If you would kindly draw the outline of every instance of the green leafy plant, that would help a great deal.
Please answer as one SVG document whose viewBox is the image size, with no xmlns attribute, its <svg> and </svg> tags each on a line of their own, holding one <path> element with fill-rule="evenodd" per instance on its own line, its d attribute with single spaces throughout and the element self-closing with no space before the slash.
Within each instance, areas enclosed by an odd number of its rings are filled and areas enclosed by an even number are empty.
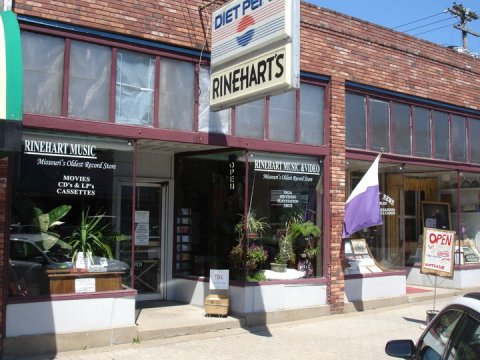
<svg viewBox="0 0 480 360">
<path fill-rule="evenodd" d="M 266 219 L 265 217 L 257 218 L 254 210 L 252 210 L 247 213 L 247 216 L 243 215 L 244 214 L 240 215 L 240 221 L 236 224 L 234 229 L 239 238 L 243 238 L 244 232 L 246 226 L 247 234 L 255 234 L 260 237 L 266 230 L 270 228 L 270 225 L 265 221 Z"/>
<path fill-rule="evenodd" d="M 60 239 L 60 235 L 52 230 L 53 228 L 63 224 L 64 222 L 60 221 L 71 209 L 71 205 L 61 205 L 44 214 L 43 211 L 37 207 L 33 207 L 33 215 L 34 213 L 33 223 L 35 226 L 35 231 L 39 231 L 43 249 L 50 250 L 55 245 L 65 249 L 70 250 L 70 246 L 65 242 Z"/>
<path fill-rule="evenodd" d="M 72 246 L 73 254 L 72 261 L 75 261 L 78 252 L 83 252 L 83 254 L 90 256 L 94 254 L 101 256 L 105 256 L 109 258 L 113 258 L 111 248 L 103 240 L 103 233 L 106 229 L 108 225 L 103 225 L 102 220 L 105 214 L 98 212 L 93 216 L 89 216 L 89 208 L 82 210 L 80 222 L 79 226 L 74 230 L 68 240 L 69 244 Z"/>
<path fill-rule="evenodd" d="M 303 254 L 310 260 L 314 258 L 318 254 L 320 250 L 318 247 L 314 246 L 314 241 L 320 236 L 321 232 L 320 228 L 311 221 L 307 221 L 305 222 L 294 222 L 290 223 L 289 228 L 289 232 L 291 237 L 293 241 L 300 242 L 300 247 Z"/>
<path fill-rule="evenodd" d="M 294 222 L 290 223 L 289 228 L 290 235 L 294 240 L 301 236 L 306 237 L 304 238 L 310 237 L 317 238 L 320 236 L 321 232 L 320 228 L 314 224 L 310 221 L 305 221 L 307 222 Z"/>
<path fill-rule="evenodd" d="M 246 280 L 250 282 L 266 281 L 267 279 L 263 271 L 257 271 L 247 276 Z"/>
<path fill-rule="evenodd" d="M 45 213 L 40 209 L 34 206 L 34 212 L 35 216 L 33 220 L 34 224 L 38 227 L 40 232 L 48 234 L 59 238 L 59 235 L 51 230 L 56 226 L 63 224 L 64 223 L 58 220 L 62 219 L 71 209 L 71 205 L 61 205 Z"/>
<path fill-rule="evenodd" d="M 275 255 L 274 263 L 277 264 L 288 264 L 294 261 L 295 257 L 291 239 L 287 232 L 287 234 L 285 235 L 281 235 L 278 241 L 278 244 L 279 250 L 276 256 Z"/>
</svg>

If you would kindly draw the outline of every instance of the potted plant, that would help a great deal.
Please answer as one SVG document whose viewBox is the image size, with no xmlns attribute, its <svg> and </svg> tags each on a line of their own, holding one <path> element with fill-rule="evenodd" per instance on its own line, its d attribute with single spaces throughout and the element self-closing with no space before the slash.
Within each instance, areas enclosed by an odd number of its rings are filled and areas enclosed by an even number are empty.
<svg viewBox="0 0 480 360">
<path fill-rule="evenodd" d="M 266 261 L 268 257 L 268 253 L 261 245 L 251 244 L 247 246 L 245 259 L 246 263 L 246 267 L 250 270 L 254 270 L 261 264 Z M 241 243 L 240 243 L 234 247 L 233 247 L 229 255 L 231 263 L 235 269 L 243 269 L 243 247 Z"/>
<path fill-rule="evenodd" d="M 257 218 L 254 210 L 250 210 L 246 216 L 242 214 L 239 222 L 235 225 L 235 229 L 234 229 L 237 234 L 239 238 L 242 238 L 246 227 L 246 238 L 257 238 L 261 236 L 271 226 L 265 221 L 266 217 Z"/>
<path fill-rule="evenodd" d="M 308 277 L 313 274 L 312 262 L 318 254 L 321 249 L 315 245 L 315 240 L 320 236 L 321 232 L 320 228 L 311 221 L 295 221 L 290 223 L 289 228 L 289 233 L 293 242 L 297 243 L 300 253 L 300 268 L 305 271 L 305 276 Z"/>
<path fill-rule="evenodd" d="M 97 212 L 94 216 L 89 216 L 89 208 L 86 209 L 82 210 L 80 222 L 79 226 L 74 230 L 68 240 L 73 250 L 72 262 L 75 262 L 80 255 L 84 260 L 85 258 L 84 268 L 88 267 L 89 259 L 91 262 L 93 253 L 97 255 L 113 258 L 111 249 L 103 240 L 103 232 L 108 226 L 101 223 L 104 213 Z"/>
<path fill-rule="evenodd" d="M 291 238 L 288 233 L 279 236 L 278 245 L 279 249 L 277 254 L 274 259 L 274 263 L 270 263 L 270 267 L 272 271 L 285 272 L 289 263 L 293 262 L 295 255 L 293 249 Z"/>
</svg>

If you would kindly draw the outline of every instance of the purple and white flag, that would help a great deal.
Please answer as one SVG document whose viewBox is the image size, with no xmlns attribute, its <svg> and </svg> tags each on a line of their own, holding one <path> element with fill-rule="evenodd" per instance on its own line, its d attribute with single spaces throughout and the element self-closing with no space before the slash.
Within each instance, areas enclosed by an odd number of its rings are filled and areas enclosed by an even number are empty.
<svg viewBox="0 0 480 360">
<path fill-rule="evenodd" d="M 379 154 L 367 172 L 350 195 L 345 204 L 345 214 L 343 227 L 342 238 L 346 238 L 356 231 L 369 227 L 382 224 L 382 218 L 380 208 L 380 198 L 378 174 L 378 166 L 381 154 Z"/>
</svg>

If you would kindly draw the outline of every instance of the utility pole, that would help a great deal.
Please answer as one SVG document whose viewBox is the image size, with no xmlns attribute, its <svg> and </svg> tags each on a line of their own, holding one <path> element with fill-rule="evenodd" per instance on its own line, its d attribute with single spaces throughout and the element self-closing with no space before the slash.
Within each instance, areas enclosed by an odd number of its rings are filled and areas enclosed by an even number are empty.
<svg viewBox="0 0 480 360">
<path fill-rule="evenodd" d="M 454 5 L 447 10 L 455 16 L 460 18 L 460 23 L 453 26 L 462 31 L 463 49 L 468 51 L 468 44 L 467 33 L 475 36 L 480 38 L 480 34 L 473 31 L 467 28 L 466 27 L 467 22 L 473 21 L 479 18 L 477 14 L 469 9 L 460 4 L 456 4 L 454 1 Z"/>
</svg>

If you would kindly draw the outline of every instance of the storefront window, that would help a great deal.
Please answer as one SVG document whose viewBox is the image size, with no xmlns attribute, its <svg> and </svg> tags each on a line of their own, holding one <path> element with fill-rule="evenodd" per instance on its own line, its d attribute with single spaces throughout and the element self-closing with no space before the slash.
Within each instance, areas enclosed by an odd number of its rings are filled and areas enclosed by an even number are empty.
<svg viewBox="0 0 480 360">
<path fill-rule="evenodd" d="M 346 274 L 365 274 L 402 269 L 404 264 L 403 258 L 405 235 L 405 227 L 400 225 L 400 219 L 405 219 L 404 179 L 402 165 L 380 162 L 379 167 L 379 178 L 380 192 L 379 199 L 383 225 L 363 229 L 354 234 L 345 242 L 347 263 Z M 349 160 L 347 166 L 347 174 L 349 193 L 355 188 L 373 162 Z M 412 225 L 408 222 L 407 227 Z"/>
<path fill-rule="evenodd" d="M 194 64 L 192 63 L 164 58 L 160 60 L 160 84 L 159 107 L 159 123 L 161 128 L 181 130 L 193 130 L 194 113 L 194 100 L 195 79 Z"/>
<path fill-rule="evenodd" d="M 209 103 L 210 101 L 209 85 L 210 79 L 210 69 L 201 65 L 199 75 L 199 131 L 204 132 L 226 134 L 230 134 L 230 109 L 215 112 L 211 112 Z"/>
<path fill-rule="evenodd" d="M 153 126 L 153 113 L 155 73 L 155 59 L 154 57 L 128 51 L 118 50 L 117 55 L 116 82 L 116 89 L 115 122 L 121 123 Z M 142 74 L 142 76 L 137 75 Z"/>
<path fill-rule="evenodd" d="M 456 171 L 419 165 L 399 164 L 382 162 L 379 168 L 380 194 L 380 202 L 383 224 L 379 226 L 364 229 L 354 234 L 351 239 L 364 240 L 377 266 L 383 271 L 402 269 L 406 266 L 418 265 L 421 261 L 424 227 L 433 227 L 438 229 L 455 231 L 457 238 L 467 239 L 466 244 L 473 244 L 476 234 L 480 229 L 477 225 L 479 219 L 476 216 L 479 205 L 478 195 L 480 194 L 480 175 L 471 173 L 462 173 L 459 177 Z M 349 160 L 347 166 L 350 192 L 360 180 L 371 163 L 363 161 Z M 365 266 L 361 272 L 366 273 L 371 271 Z M 456 195 L 460 189 L 460 198 Z"/>
<path fill-rule="evenodd" d="M 24 93 L 23 100 L 23 104 L 24 112 L 51 115 L 60 115 L 61 111 L 61 103 L 63 91 L 63 79 L 64 59 L 65 39 L 22 31 L 21 35 L 23 62 L 23 78 L 24 84 L 23 89 Z"/>
<path fill-rule="evenodd" d="M 209 276 L 209 269 L 229 269 L 229 253 L 236 241 L 235 232 L 235 226 L 244 209 L 244 154 L 240 152 L 221 152 L 215 153 L 182 156 L 177 160 L 176 169 L 177 184 L 175 188 L 176 192 L 175 229 L 175 261 L 174 274 L 179 275 Z"/>
<path fill-rule="evenodd" d="M 121 273 L 124 283 L 129 285 L 130 263 L 118 261 L 120 247 L 131 249 L 131 238 L 120 231 L 120 224 L 131 224 L 131 218 L 122 218 L 118 182 L 120 178 L 133 178 L 133 149 L 126 140 L 69 135 L 59 133 L 33 132 L 24 131 L 22 152 L 16 157 L 14 169 L 10 240 L 10 277 L 9 296 L 34 296 L 52 294 L 51 275 L 58 272 L 67 273 L 80 271 Z M 94 282 L 89 284 L 86 291 L 95 291 Z"/>
<path fill-rule="evenodd" d="M 249 184 L 248 213 L 253 215 L 258 219 L 262 219 L 268 224 L 265 230 L 255 237 L 247 238 L 247 246 L 260 246 L 267 251 L 268 259 L 257 266 L 252 272 L 261 269 L 271 269 L 272 265 L 279 262 L 284 262 L 292 279 L 304 277 L 323 276 L 323 268 L 322 213 L 322 164 L 317 158 L 280 154 L 258 153 L 249 153 Z M 295 231 L 299 229 L 305 230 L 312 229 L 312 236 L 296 236 Z M 287 254 L 282 254 L 282 247 L 289 249 Z M 315 233 L 314 226 L 318 227 L 320 233 Z M 267 272 L 265 276 L 276 276 Z"/>
<path fill-rule="evenodd" d="M 249 187 L 251 191 L 245 205 L 245 152 L 221 152 L 180 157 L 177 162 L 176 212 L 175 275 L 208 276 L 210 268 L 230 269 L 232 278 L 238 280 L 252 279 L 267 280 L 269 276 L 266 270 L 271 271 L 271 263 L 279 259 L 279 244 L 283 244 L 288 226 L 295 222 L 297 229 L 302 226 L 311 230 L 316 235 L 307 239 L 300 237 L 290 240 L 288 258 L 284 258 L 289 278 L 293 279 L 323 275 L 323 246 L 321 230 L 322 209 L 321 164 L 316 158 L 288 155 L 253 153 L 248 154 Z M 247 222 L 244 216 L 246 204 L 248 208 Z M 308 256 L 307 265 L 305 259 L 306 252 Z M 245 224 L 248 230 L 245 234 Z"/>
<path fill-rule="evenodd" d="M 462 173 L 452 174 L 441 183 L 440 198 L 443 204 L 448 207 L 450 214 L 449 222 L 451 225 L 451 230 L 455 230 L 458 241 L 455 249 L 456 255 L 455 260 L 457 264 L 476 264 L 480 263 L 480 212 L 480 175 L 473 173 Z"/>
<path fill-rule="evenodd" d="M 68 115 L 72 117 L 103 121 L 108 121 L 109 117 L 110 90 L 111 70 L 111 48 L 80 41 L 71 41 L 69 84 Z"/>
</svg>

